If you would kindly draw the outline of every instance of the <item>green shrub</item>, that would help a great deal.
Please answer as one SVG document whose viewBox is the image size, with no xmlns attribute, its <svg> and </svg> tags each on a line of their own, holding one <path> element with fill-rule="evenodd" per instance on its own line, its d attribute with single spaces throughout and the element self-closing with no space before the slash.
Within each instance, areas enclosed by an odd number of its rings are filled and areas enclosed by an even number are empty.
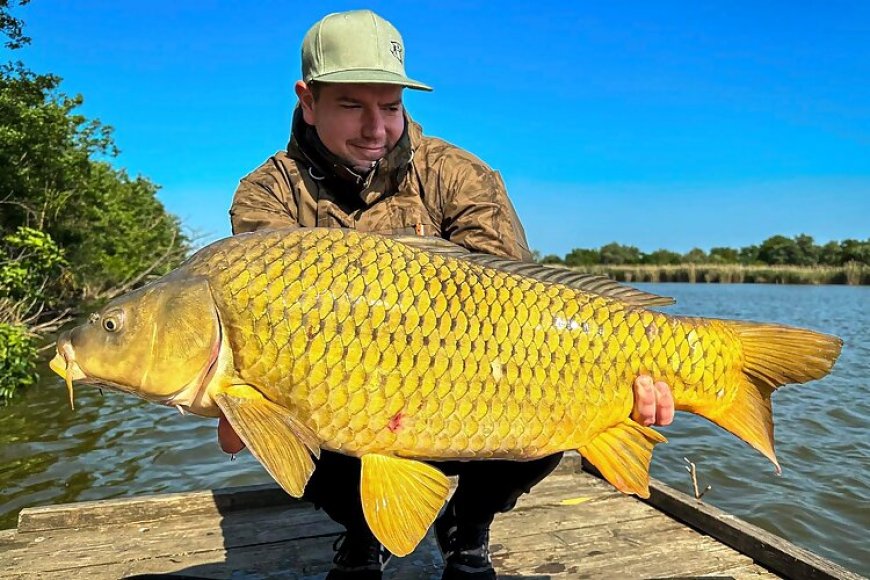
<svg viewBox="0 0 870 580">
<path fill-rule="evenodd" d="M 18 387 L 30 386 L 36 382 L 38 378 L 35 365 L 37 358 L 37 351 L 35 340 L 23 326 L 4 323 L 0 323 L 0 402 L 4 403 L 11 399 Z"/>
<path fill-rule="evenodd" d="M 56 295 L 62 276 L 63 268 L 67 265 L 62 251 L 47 233 L 29 227 L 19 226 L 15 232 L 5 235 L 0 242 L 0 297 L 8 300 L 41 303 L 46 301 L 46 294 Z M 56 290 L 49 294 L 46 289 Z"/>
<path fill-rule="evenodd" d="M 46 233 L 32 228 L 22 226 L 0 239 L 0 402 L 4 403 L 11 399 L 19 387 L 26 387 L 36 382 L 37 340 L 29 325 L 38 319 L 40 313 L 51 307 L 50 297 L 58 295 L 61 287 L 65 262 L 62 251 Z"/>
</svg>

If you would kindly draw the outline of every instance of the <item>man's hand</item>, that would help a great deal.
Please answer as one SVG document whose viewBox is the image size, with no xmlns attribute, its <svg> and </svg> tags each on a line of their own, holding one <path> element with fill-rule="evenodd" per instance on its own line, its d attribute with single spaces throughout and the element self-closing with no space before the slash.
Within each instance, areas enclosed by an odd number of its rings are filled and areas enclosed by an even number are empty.
<svg viewBox="0 0 870 580">
<path fill-rule="evenodd" d="M 218 439 L 220 447 L 225 453 L 232 454 L 236 454 L 245 448 L 245 444 L 234 430 L 224 415 L 220 414 L 218 429 Z"/>
<path fill-rule="evenodd" d="M 674 402 L 669 386 L 662 381 L 654 382 L 649 375 L 641 375 L 634 381 L 634 406 L 631 418 L 642 425 L 647 426 L 655 425 L 664 426 L 671 424 L 675 413 Z"/>
</svg>

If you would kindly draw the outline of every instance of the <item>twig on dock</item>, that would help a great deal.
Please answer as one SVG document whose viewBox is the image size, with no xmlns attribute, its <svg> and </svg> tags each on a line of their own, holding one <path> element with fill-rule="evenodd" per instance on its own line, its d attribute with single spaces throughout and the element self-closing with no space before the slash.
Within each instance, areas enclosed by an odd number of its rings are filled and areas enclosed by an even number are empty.
<svg viewBox="0 0 870 580">
<path fill-rule="evenodd" d="M 704 490 L 699 492 L 699 488 L 697 478 L 697 472 L 695 463 L 691 462 L 687 457 L 684 457 L 684 461 L 689 465 L 686 468 L 687 472 L 689 472 L 691 476 L 694 491 L 694 495 L 696 499 L 700 500 L 703 496 L 706 493 L 712 489 L 712 485 L 707 485 Z"/>
</svg>

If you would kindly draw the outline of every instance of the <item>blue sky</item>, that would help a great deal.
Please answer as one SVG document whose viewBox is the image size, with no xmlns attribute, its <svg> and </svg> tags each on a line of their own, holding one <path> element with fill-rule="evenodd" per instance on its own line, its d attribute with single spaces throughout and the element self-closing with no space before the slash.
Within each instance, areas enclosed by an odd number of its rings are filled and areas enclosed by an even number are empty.
<svg viewBox="0 0 870 580">
<path fill-rule="evenodd" d="M 206 241 L 229 234 L 227 211 L 238 180 L 287 143 L 302 36 L 311 24 L 328 12 L 368 6 L 393 22 L 404 35 L 408 74 L 435 87 L 435 93 L 406 92 L 407 109 L 426 131 L 472 151 L 502 173 L 534 249 L 562 255 L 574 247 L 597 247 L 615 240 L 647 250 L 746 246 L 776 234 L 810 234 L 820 243 L 870 235 L 870 2 L 829 2 L 371 2 L 145 2 L 35 0 L 14 13 L 24 19 L 33 44 L 16 54 L 32 69 L 63 76 L 63 91 L 84 95 L 83 113 L 114 127 L 121 154 L 116 163 L 159 184 L 161 201 Z"/>
</svg>

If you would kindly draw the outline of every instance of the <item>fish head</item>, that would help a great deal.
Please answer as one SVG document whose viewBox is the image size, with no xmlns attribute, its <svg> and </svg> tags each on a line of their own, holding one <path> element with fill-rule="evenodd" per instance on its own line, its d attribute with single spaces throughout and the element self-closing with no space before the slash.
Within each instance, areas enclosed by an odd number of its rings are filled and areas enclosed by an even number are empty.
<svg viewBox="0 0 870 580">
<path fill-rule="evenodd" d="M 96 385 L 133 394 L 163 404 L 191 408 L 203 395 L 207 384 L 213 375 L 221 344 L 221 327 L 217 307 L 205 277 L 170 276 L 114 300 L 90 316 L 87 322 L 61 334 L 57 342 L 57 354 L 49 364 L 52 369 L 67 381 L 72 406 L 74 381 Z"/>
</svg>

